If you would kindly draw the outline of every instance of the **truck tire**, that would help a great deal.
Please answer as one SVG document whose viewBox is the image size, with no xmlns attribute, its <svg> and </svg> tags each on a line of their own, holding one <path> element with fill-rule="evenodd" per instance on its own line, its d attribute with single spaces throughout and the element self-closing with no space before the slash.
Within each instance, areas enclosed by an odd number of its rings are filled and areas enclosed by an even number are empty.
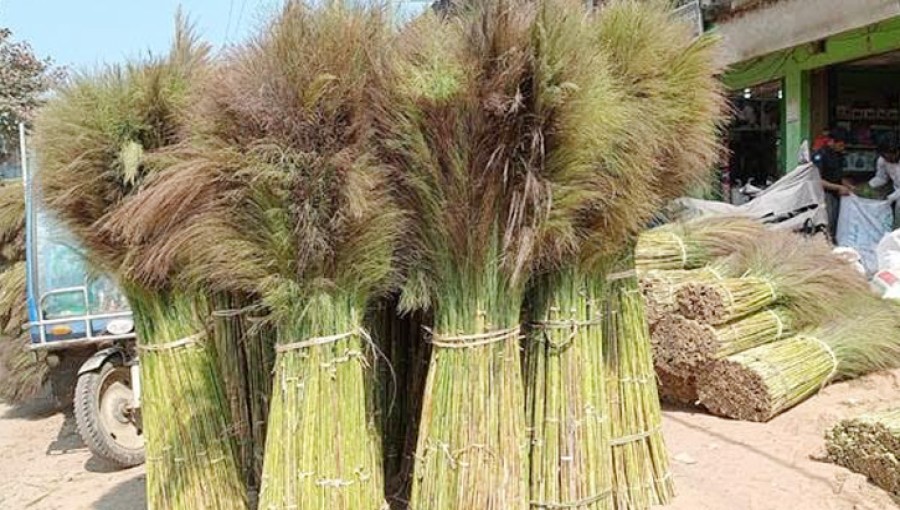
<svg viewBox="0 0 900 510">
<path fill-rule="evenodd" d="M 133 413 L 129 410 L 132 400 L 132 393 L 129 368 L 111 360 L 104 363 L 99 370 L 84 373 L 79 377 L 76 385 L 74 405 L 76 424 L 79 434 L 92 453 L 122 468 L 135 466 L 144 463 L 144 442 L 140 424 L 134 422 Z"/>
</svg>

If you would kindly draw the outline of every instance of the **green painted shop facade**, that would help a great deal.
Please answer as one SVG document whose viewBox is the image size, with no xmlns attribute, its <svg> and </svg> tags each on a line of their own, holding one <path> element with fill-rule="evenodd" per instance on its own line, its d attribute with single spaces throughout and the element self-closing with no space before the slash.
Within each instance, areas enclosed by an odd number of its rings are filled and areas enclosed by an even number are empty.
<svg viewBox="0 0 900 510">
<path fill-rule="evenodd" d="M 727 171 L 742 181 L 753 175 L 758 181 L 766 177 L 774 178 L 795 167 L 802 142 L 807 140 L 811 143 L 826 129 L 836 130 L 848 141 L 847 173 L 861 178 L 873 172 L 878 148 L 900 142 L 900 15 L 856 29 L 824 35 L 817 40 L 730 64 L 722 79 L 730 92 L 736 118 L 728 133 L 728 143 L 732 153 Z"/>
</svg>

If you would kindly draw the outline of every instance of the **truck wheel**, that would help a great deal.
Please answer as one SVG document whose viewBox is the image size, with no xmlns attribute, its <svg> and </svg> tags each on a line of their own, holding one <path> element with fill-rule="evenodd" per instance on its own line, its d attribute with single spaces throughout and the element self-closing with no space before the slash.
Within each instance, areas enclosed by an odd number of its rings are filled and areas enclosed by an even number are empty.
<svg viewBox="0 0 900 510">
<path fill-rule="evenodd" d="M 107 360 L 99 370 L 83 373 L 77 380 L 74 404 L 76 423 L 79 434 L 92 453 L 122 467 L 136 466 L 144 462 L 144 440 L 141 428 L 132 409 L 133 395 L 128 367 Z"/>
</svg>

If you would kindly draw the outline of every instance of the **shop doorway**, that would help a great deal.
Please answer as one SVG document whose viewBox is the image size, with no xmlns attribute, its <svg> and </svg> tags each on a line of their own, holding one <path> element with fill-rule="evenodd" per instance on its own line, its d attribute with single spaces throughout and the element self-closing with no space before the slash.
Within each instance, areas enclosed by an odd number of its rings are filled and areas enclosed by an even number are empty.
<svg viewBox="0 0 900 510">
<path fill-rule="evenodd" d="M 739 189 L 748 184 L 763 187 L 777 179 L 781 174 L 782 127 L 783 95 L 782 82 L 779 80 L 735 91 L 730 99 L 734 111 L 733 120 L 727 132 L 727 145 L 729 152 L 725 183 L 731 203 L 739 203 L 744 201 Z"/>
<path fill-rule="evenodd" d="M 845 177 L 855 181 L 866 181 L 874 175 L 876 168 L 876 161 L 881 151 L 900 142 L 900 52 L 892 52 L 833 67 L 830 71 L 829 90 L 831 126 L 846 142 L 847 148 L 845 159 Z"/>
</svg>

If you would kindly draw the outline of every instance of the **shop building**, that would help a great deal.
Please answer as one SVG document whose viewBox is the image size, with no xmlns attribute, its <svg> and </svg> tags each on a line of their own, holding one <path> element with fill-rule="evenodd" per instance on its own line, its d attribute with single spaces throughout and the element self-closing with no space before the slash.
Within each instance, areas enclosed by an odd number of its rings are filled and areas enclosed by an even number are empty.
<svg viewBox="0 0 900 510">
<path fill-rule="evenodd" d="M 701 4 L 707 30 L 719 34 L 723 42 L 722 62 L 726 69 L 723 79 L 731 97 L 735 115 L 725 137 L 731 153 L 723 172 L 731 183 L 762 182 L 774 179 L 795 167 L 802 141 L 813 143 L 825 130 L 832 128 L 847 141 L 845 175 L 862 181 L 873 174 L 879 147 L 900 142 L 900 0 L 702 0 Z"/>
</svg>

